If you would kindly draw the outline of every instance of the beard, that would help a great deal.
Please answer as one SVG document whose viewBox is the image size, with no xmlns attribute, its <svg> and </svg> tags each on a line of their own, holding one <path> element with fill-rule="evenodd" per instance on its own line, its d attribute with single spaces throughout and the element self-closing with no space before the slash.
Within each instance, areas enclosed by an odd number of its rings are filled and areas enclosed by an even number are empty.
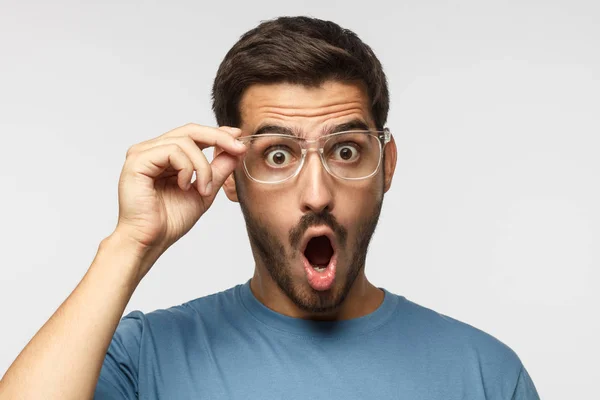
<svg viewBox="0 0 600 400">
<path fill-rule="evenodd" d="M 378 222 L 382 206 L 383 197 L 378 201 L 373 210 L 362 219 L 358 221 L 358 227 L 356 238 L 349 248 L 354 250 L 350 255 L 345 251 L 348 247 L 347 238 L 348 234 L 347 229 L 337 222 L 336 217 L 326 209 L 318 213 L 307 213 L 303 215 L 298 224 L 291 229 L 288 236 L 291 251 L 287 252 L 283 242 L 263 223 L 259 219 L 254 218 L 242 200 L 242 196 L 238 196 L 242 212 L 244 216 L 250 242 L 255 256 L 265 267 L 272 279 L 293 303 L 302 310 L 311 313 L 327 313 L 337 310 L 346 298 L 359 274 L 364 268 L 368 247 Z M 339 267 L 335 285 L 331 289 L 324 291 L 318 291 L 311 288 L 307 282 L 300 282 L 293 279 L 291 260 L 300 260 L 301 250 L 299 244 L 304 233 L 310 226 L 327 225 L 333 230 L 338 242 L 338 252 L 346 256 L 340 259 L 349 263 L 345 275 L 341 275 Z"/>
</svg>

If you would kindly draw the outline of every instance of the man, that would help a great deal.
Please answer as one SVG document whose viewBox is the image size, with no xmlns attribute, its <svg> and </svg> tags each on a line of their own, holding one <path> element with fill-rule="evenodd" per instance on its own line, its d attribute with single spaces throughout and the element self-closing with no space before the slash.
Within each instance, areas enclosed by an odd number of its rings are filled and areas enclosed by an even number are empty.
<svg viewBox="0 0 600 400">
<path fill-rule="evenodd" d="M 281 18 L 263 23 L 243 36 L 225 56 L 214 81 L 213 96 L 218 128 L 189 124 L 129 148 L 119 183 L 119 220 L 114 232 L 101 243 L 93 263 L 77 288 L 21 353 L 0 383 L 0 398 L 99 399 L 143 398 L 148 399 L 363 399 L 386 398 L 419 399 L 538 399 L 535 387 L 516 354 L 498 340 L 470 326 L 420 306 L 368 282 L 364 271 L 367 248 L 379 217 L 384 194 L 390 188 L 397 158 L 394 138 L 385 127 L 389 101 L 386 79 L 376 55 L 357 36 L 333 23 L 309 18 Z M 221 186 L 230 200 L 241 203 L 255 263 L 254 277 L 236 287 L 171 308 L 148 313 L 134 312 L 119 320 L 133 292 L 157 259 L 192 227 L 209 208 Z M 200 149 L 215 146 L 215 159 L 209 164 Z"/>
</svg>

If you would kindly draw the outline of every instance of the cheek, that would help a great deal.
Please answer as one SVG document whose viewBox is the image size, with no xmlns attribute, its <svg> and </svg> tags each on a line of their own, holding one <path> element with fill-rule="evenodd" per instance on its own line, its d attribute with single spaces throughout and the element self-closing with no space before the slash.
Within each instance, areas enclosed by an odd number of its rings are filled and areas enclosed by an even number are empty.
<svg viewBox="0 0 600 400">
<path fill-rule="evenodd" d="M 381 200 L 383 195 L 383 183 L 380 176 L 376 176 L 371 180 L 360 184 L 356 183 L 338 196 L 338 207 L 340 211 L 343 209 L 345 215 L 350 214 L 355 219 L 360 219 L 364 216 L 369 214 Z"/>
<path fill-rule="evenodd" d="M 269 190 L 269 188 L 259 188 L 254 185 L 246 185 L 243 190 L 243 201 L 248 211 L 254 219 L 271 232 L 282 238 L 286 238 L 289 232 L 299 221 L 299 215 L 296 202 L 294 202 L 289 193 L 273 190 Z M 294 216 L 298 217 L 294 221 Z"/>
<path fill-rule="evenodd" d="M 299 199 L 300 193 L 295 188 L 257 185 L 247 181 L 243 171 L 237 176 L 240 188 L 238 192 L 252 217 L 279 237 L 287 237 L 289 231 L 298 224 L 302 215 Z M 333 213 L 340 224 L 350 231 L 355 231 L 370 218 L 382 199 L 383 193 L 383 174 L 379 173 L 371 179 L 343 184 L 332 188 L 335 203 Z"/>
</svg>

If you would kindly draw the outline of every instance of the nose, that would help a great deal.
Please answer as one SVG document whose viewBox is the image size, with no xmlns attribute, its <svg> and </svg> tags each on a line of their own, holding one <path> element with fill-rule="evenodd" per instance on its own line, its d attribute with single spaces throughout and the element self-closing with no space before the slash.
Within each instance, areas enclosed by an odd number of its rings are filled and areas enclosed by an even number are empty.
<svg viewBox="0 0 600 400">
<path fill-rule="evenodd" d="M 334 200 L 332 188 L 333 181 L 333 177 L 327 172 L 322 164 L 318 151 L 308 151 L 305 157 L 305 163 L 300 172 L 299 180 L 300 194 L 300 205 L 303 212 L 313 212 L 318 213 L 326 209 L 331 212 L 334 205 L 333 200 Z"/>
</svg>

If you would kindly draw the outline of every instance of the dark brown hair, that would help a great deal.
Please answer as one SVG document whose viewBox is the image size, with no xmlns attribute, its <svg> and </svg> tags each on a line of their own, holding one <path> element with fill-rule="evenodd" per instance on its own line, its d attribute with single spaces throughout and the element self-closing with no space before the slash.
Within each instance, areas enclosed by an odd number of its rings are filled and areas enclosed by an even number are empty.
<svg viewBox="0 0 600 400">
<path fill-rule="evenodd" d="M 370 100 L 372 117 L 378 129 L 382 129 L 386 121 L 389 107 L 389 96 L 386 78 L 381 65 L 370 47 L 361 41 L 355 33 L 332 22 L 306 17 L 281 17 L 276 19 L 263 22 L 255 28 L 245 33 L 226 55 L 218 70 L 212 89 L 213 108 L 218 124 L 237 127 L 241 121 L 239 105 L 244 90 L 254 83 L 277 83 L 284 82 L 314 87 L 330 79 L 345 81 L 361 81 L 365 86 Z"/>
</svg>

